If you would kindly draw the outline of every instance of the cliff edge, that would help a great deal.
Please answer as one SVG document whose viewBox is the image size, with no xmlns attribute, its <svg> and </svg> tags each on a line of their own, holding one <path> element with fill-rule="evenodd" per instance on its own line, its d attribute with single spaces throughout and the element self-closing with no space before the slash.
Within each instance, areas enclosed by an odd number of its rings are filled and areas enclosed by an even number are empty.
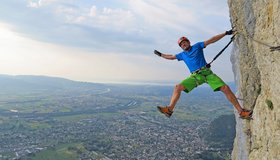
<svg viewBox="0 0 280 160">
<path fill-rule="evenodd" d="M 270 50 L 274 47 L 280 45 L 280 0 L 228 0 L 232 25 L 234 26 L 238 33 L 235 37 L 234 43 L 234 47 L 231 59 L 235 76 L 235 80 L 238 87 L 238 91 L 237 96 L 241 99 L 240 102 L 244 108 L 253 110 L 253 120 L 241 120 L 236 113 L 236 136 L 234 144 L 234 148 L 232 154 L 232 159 L 237 160 L 254 160 L 258 159 L 269 160 L 275 160 L 280 159 L 280 50 Z"/>
</svg>

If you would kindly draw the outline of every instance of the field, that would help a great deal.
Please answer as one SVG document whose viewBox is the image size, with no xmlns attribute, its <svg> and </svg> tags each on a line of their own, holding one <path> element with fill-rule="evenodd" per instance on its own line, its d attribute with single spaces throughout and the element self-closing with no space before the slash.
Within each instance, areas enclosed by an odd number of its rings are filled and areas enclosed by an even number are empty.
<svg viewBox="0 0 280 160">
<path fill-rule="evenodd" d="M 173 86 L 137 85 L 95 84 L 91 83 L 76 82 L 63 79 L 57 79 L 42 77 L 23 77 L 19 77 L 16 82 L 0 80 L 0 85 L 3 89 L 0 95 L 0 147 L 0 159 L 11 159 L 15 158 L 39 160 L 50 159 L 54 160 L 73 159 L 125 159 L 129 158 L 136 159 L 182 159 L 189 157 L 200 160 L 203 155 L 214 156 L 223 159 L 229 155 L 232 146 L 234 134 L 229 133 L 235 133 L 234 127 L 233 108 L 221 93 L 214 93 L 208 88 L 203 86 L 188 94 L 183 93 L 174 113 L 170 119 L 159 113 L 156 108 L 157 105 L 167 105 L 172 92 Z M 219 135 L 222 143 L 213 145 L 211 140 L 217 137 L 216 133 L 224 133 Z M 230 123 L 218 126 L 214 128 L 219 119 Z M 212 133 L 213 138 L 205 139 L 204 133 Z M 229 115 L 225 120 L 224 115 Z M 42 83 L 37 82 L 39 79 Z M 215 119 L 216 123 L 212 123 Z"/>
</svg>

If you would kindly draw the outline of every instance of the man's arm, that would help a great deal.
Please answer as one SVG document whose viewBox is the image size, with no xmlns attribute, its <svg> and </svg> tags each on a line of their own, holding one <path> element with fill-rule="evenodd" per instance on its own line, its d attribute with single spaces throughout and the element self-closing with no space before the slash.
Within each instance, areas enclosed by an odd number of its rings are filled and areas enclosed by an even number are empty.
<svg viewBox="0 0 280 160">
<path fill-rule="evenodd" d="M 222 38 L 226 35 L 232 35 L 233 34 L 233 30 L 228 30 L 230 31 L 227 31 L 224 33 L 219 34 L 205 41 L 204 42 L 205 47 L 209 45 L 210 44 L 214 43 Z"/>
<path fill-rule="evenodd" d="M 176 58 L 176 56 L 175 55 L 167 54 L 162 54 L 162 56 L 160 57 L 162 57 L 169 60 L 175 60 Z"/>
<path fill-rule="evenodd" d="M 172 60 L 177 59 L 175 55 L 168 54 L 164 54 L 156 50 L 154 50 L 154 53 L 159 56 L 169 60 Z"/>
</svg>

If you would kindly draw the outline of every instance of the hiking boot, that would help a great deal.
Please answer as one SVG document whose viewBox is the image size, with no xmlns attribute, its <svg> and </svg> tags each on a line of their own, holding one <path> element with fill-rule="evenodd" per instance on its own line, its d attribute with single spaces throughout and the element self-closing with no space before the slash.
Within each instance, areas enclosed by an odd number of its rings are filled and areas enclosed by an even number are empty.
<svg viewBox="0 0 280 160">
<path fill-rule="evenodd" d="M 169 118 L 170 118 L 173 112 L 174 111 L 170 110 L 168 106 L 165 107 L 157 106 L 158 110 L 162 113 Z"/>
<path fill-rule="evenodd" d="M 253 111 L 251 110 L 241 109 L 243 110 L 239 113 L 240 117 L 240 118 L 245 119 L 252 119 L 252 115 Z"/>
</svg>

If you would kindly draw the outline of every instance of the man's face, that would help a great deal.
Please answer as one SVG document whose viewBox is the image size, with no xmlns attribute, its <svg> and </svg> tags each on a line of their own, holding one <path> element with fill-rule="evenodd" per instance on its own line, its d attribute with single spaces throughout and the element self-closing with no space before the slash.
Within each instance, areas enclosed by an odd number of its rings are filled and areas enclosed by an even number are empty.
<svg viewBox="0 0 280 160">
<path fill-rule="evenodd" d="M 190 46 L 190 41 L 182 41 L 180 45 L 180 47 L 184 50 L 189 50 Z"/>
</svg>

